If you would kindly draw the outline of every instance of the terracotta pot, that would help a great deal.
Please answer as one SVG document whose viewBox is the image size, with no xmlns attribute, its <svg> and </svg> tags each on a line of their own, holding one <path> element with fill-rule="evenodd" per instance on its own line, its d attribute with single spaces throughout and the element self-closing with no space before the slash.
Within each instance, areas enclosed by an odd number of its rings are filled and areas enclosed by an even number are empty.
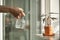
<svg viewBox="0 0 60 40">
<path fill-rule="evenodd" d="M 49 25 L 44 27 L 45 32 L 44 35 L 50 36 L 48 35 L 53 35 L 53 27 L 52 27 Z"/>
</svg>

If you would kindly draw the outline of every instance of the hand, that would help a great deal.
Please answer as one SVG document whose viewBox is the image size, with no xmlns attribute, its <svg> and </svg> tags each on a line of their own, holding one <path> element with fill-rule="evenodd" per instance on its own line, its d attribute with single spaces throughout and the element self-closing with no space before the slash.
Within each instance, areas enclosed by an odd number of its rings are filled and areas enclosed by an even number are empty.
<svg viewBox="0 0 60 40">
<path fill-rule="evenodd" d="M 21 17 L 25 16 L 24 10 L 22 8 L 18 8 L 19 12 L 20 10 L 18 17 L 16 18 L 21 18 Z"/>
<path fill-rule="evenodd" d="M 11 8 L 9 9 L 12 15 L 17 18 L 23 18 L 21 17 L 25 16 L 24 10 L 21 8 Z"/>
</svg>

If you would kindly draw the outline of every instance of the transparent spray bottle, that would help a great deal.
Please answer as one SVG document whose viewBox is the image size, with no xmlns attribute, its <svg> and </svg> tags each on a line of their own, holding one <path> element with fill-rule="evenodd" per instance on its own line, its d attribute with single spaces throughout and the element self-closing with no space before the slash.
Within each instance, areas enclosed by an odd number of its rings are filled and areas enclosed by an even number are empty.
<svg viewBox="0 0 60 40">
<path fill-rule="evenodd" d="M 19 29 L 24 29 L 25 25 L 25 21 L 23 16 L 22 18 L 16 19 L 16 22 L 15 27 Z"/>
</svg>

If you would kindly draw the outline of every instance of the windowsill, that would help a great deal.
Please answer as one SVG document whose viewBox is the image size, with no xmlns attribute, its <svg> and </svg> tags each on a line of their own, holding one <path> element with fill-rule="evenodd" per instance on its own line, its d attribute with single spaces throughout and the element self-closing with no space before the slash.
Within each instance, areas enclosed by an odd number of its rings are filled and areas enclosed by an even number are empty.
<svg viewBox="0 0 60 40">
<path fill-rule="evenodd" d="M 55 34 L 55 36 L 43 36 L 43 34 L 36 34 L 35 36 L 39 37 L 41 39 L 42 38 L 43 39 L 47 39 L 52 38 L 54 40 L 59 40 L 59 34 Z"/>
</svg>

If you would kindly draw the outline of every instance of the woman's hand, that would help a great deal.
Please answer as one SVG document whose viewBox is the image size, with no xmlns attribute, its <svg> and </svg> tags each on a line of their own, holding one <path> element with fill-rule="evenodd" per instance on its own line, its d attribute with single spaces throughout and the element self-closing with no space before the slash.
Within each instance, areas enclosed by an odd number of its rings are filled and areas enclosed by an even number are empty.
<svg viewBox="0 0 60 40">
<path fill-rule="evenodd" d="M 24 10 L 21 8 L 11 8 L 9 9 L 11 14 L 15 17 L 18 18 L 23 18 L 21 17 L 25 16 Z"/>
<path fill-rule="evenodd" d="M 21 18 L 21 17 L 25 16 L 24 10 L 22 8 L 18 8 L 19 14 L 17 17 L 17 18 Z"/>
</svg>

